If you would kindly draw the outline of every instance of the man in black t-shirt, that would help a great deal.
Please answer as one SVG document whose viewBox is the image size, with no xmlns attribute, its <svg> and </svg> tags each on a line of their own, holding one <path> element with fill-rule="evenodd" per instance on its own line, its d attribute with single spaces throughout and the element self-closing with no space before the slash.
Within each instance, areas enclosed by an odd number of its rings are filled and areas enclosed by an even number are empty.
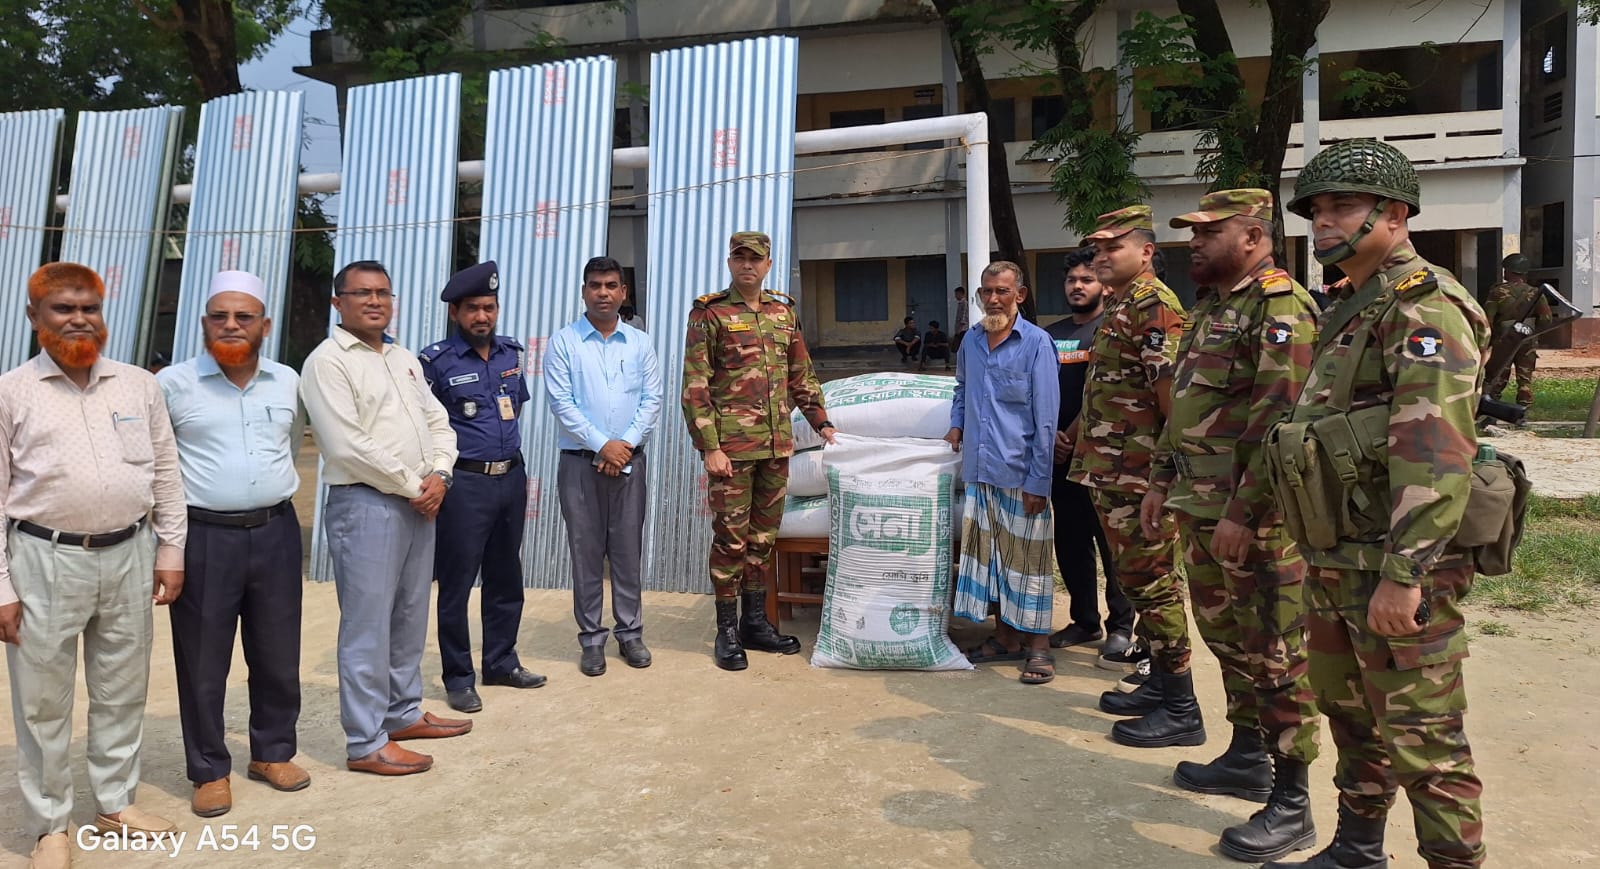
<svg viewBox="0 0 1600 869">
<path fill-rule="evenodd" d="M 922 347 L 922 339 L 916 327 L 915 318 L 907 316 L 903 322 L 903 328 L 894 334 L 894 343 L 901 355 L 901 363 L 907 363 L 918 358 Z"/>
<path fill-rule="evenodd" d="M 1064 290 L 1071 315 L 1046 328 L 1055 345 L 1059 362 L 1060 406 L 1055 449 L 1052 503 L 1055 519 L 1055 546 L 1057 562 L 1070 598 L 1070 624 L 1050 637 L 1050 646 L 1057 648 L 1092 643 L 1105 637 L 1101 652 L 1119 653 L 1130 645 L 1136 613 L 1116 580 L 1114 562 L 1089 490 L 1067 479 L 1066 474 L 1077 438 L 1085 384 L 1095 332 L 1100 327 L 1104 312 L 1104 291 L 1091 265 L 1093 249 L 1071 253 L 1065 260 Z M 1096 548 L 1106 576 L 1105 595 L 1108 612 L 1103 631 L 1096 593 Z"/>
<path fill-rule="evenodd" d="M 951 354 L 950 337 L 940 327 L 939 321 L 930 321 L 928 330 L 924 333 L 921 358 L 919 370 L 925 370 L 929 359 L 936 359 L 944 361 L 944 369 L 949 370 L 951 366 Z"/>
</svg>

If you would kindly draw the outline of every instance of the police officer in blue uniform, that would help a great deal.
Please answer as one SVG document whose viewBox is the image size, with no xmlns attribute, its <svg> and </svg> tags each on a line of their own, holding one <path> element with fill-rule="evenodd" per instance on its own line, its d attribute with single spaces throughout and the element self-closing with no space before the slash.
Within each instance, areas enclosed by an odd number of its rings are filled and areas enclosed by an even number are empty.
<svg viewBox="0 0 1600 869">
<path fill-rule="evenodd" d="M 541 687 L 547 679 L 522 667 L 514 649 L 524 601 L 519 551 L 523 536 L 527 491 L 518 418 L 523 403 L 530 398 L 525 381 L 524 348 L 513 339 L 497 335 L 499 277 L 497 266 L 492 260 L 466 269 L 451 277 L 440 295 L 456 328 L 454 335 L 418 353 L 430 388 L 448 412 L 460 449 L 454 479 L 438 515 L 435 577 L 439 585 L 437 605 L 438 638 L 449 705 L 460 712 L 478 712 L 483 706 L 475 687 L 467 608 L 472 585 L 481 572 L 482 684 L 529 688 Z"/>
</svg>

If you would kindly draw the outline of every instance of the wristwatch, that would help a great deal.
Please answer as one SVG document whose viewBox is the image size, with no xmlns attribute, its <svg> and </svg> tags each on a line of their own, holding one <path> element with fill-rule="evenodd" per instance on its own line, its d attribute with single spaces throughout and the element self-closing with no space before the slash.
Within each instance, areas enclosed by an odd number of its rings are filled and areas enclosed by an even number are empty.
<svg viewBox="0 0 1600 869">
<path fill-rule="evenodd" d="M 432 473 L 440 478 L 443 482 L 447 490 L 453 485 L 453 477 L 448 471 L 442 470 L 435 470 Z"/>
<path fill-rule="evenodd" d="M 824 420 L 818 425 L 817 430 L 820 433 L 824 429 L 832 428 L 836 429 L 836 426 L 828 420 Z"/>
</svg>

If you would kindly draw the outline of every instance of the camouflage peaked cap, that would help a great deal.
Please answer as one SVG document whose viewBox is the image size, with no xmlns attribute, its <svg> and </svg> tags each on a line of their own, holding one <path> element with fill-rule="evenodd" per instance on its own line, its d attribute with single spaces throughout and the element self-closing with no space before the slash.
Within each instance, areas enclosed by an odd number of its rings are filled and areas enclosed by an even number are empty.
<svg viewBox="0 0 1600 869">
<path fill-rule="evenodd" d="M 747 249 L 764 258 L 770 257 L 771 243 L 769 236 L 765 233 L 756 231 L 741 231 L 733 234 L 729 241 L 729 254 L 732 254 L 741 248 Z"/>
<path fill-rule="evenodd" d="M 1173 228 L 1189 227 L 1196 224 L 1217 222 L 1238 216 L 1253 217 L 1271 221 L 1273 212 L 1273 198 L 1269 191 L 1257 187 L 1217 191 L 1207 194 L 1200 200 L 1199 210 L 1172 218 L 1169 222 Z"/>
<path fill-rule="evenodd" d="M 1094 219 L 1094 231 L 1083 237 L 1083 244 L 1089 244 L 1097 239 L 1114 238 L 1141 229 L 1147 232 L 1155 232 L 1156 227 L 1155 220 L 1148 205 L 1130 205 L 1101 215 Z"/>
<path fill-rule="evenodd" d="M 1285 208 L 1309 221 L 1311 200 L 1318 195 L 1329 193 L 1367 193 L 1387 199 L 1407 203 L 1412 217 L 1420 213 L 1420 183 L 1414 168 L 1408 158 L 1392 145 L 1372 139 L 1353 139 L 1340 141 L 1321 151 L 1306 164 L 1297 178 L 1293 197 Z"/>
</svg>

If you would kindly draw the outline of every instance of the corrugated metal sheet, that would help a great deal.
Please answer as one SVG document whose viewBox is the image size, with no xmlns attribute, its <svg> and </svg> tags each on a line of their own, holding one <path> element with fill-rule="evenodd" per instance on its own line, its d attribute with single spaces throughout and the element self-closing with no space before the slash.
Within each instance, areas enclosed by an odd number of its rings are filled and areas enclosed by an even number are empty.
<svg viewBox="0 0 1600 869">
<path fill-rule="evenodd" d="M 645 535 L 645 584 L 656 590 L 709 592 L 706 563 L 710 534 L 704 475 L 676 406 L 682 383 L 684 333 L 694 297 L 728 287 L 727 241 L 732 232 L 754 228 L 771 234 L 774 263 L 767 286 L 787 293 L 793 258 L 792 228 L 794 144 L 797 97 L 797 40 L 789 37 L 767 37 L 658 53 L 652 59 L 648 243 L 650 293 L 649 330 L 661 359 L 667 400 L 650 463 L 650 506 Z"/>
<path fill-rule="evenodd" d="M 606 252 L 615 102 L 615 61 L 605 57 L 494 71 L 490 75 L 480 258 L 497 261 L 501 275 L 499 332 L 521 340 L 529 350 L 525 365 L 531 400 L 522 408 L 521 427 L 529 480 L 529 500 L 523 553 L 526 586 L 546 588 L 570 588 L 569 555 L 556 486 L 558 424 L 547 406 L 540 361 L 550 336 L 582 314 L 581 270 L 588 259 Z"/>
<path fill-rule="evenodd" d="M 64 111 L 57 109 L 0 114 L 0 153 L 8 156 L 0 162 L 0 372 L 16 367 L 29 357 L 31 329 L 25 314 L 27 277 L 41 264 L 52 202 Z"/>
<path fill-rule="evenodd" d="M 85 264 L 103 276 L 107 290 L 103 314 L 109 334 L 104 354 L 118 361 L 145 364 L 160 272 L 159 264 L 171 193 L 172 177 L 180 142 L 183 110 L 180 106 L 109 112 L 85 112 L 78 114 L 69 202 L 60 259 Z"/>
<path fill-rule="evenodd" d="M 212 276 L 219 270 L 244 270 L 262 278 L 268 293 L 267 311 L 277 322 L 262 351 L 276 359 L 288 324 L 285 315 L 301 144 L 303 92 L 257 91 L 221 97 L 202 106 L 173 351 L 175 361 L 190 358 L 202 351 L 202 333 L 198 323 L 205 309 L 205 297 Z"/>
<path fill-rule="evenodd" d="M 461 76 L 453 73 L 353 88 L 348 97 L 339 225 L 335 240 L 336 266 L 360 260 L 378 260 L 387 267 L 396 294 L 394 319 L 389 329 L 398 343 L 414 352 L 442 336 L 447 316 L 437 294 L 452 270 L 456 208 Z M 333 578 L 321 518 L 325 492 L 319 473 L 317 511 L 313 533 L 312 578 L 323 581 Z"/>
</svg>

